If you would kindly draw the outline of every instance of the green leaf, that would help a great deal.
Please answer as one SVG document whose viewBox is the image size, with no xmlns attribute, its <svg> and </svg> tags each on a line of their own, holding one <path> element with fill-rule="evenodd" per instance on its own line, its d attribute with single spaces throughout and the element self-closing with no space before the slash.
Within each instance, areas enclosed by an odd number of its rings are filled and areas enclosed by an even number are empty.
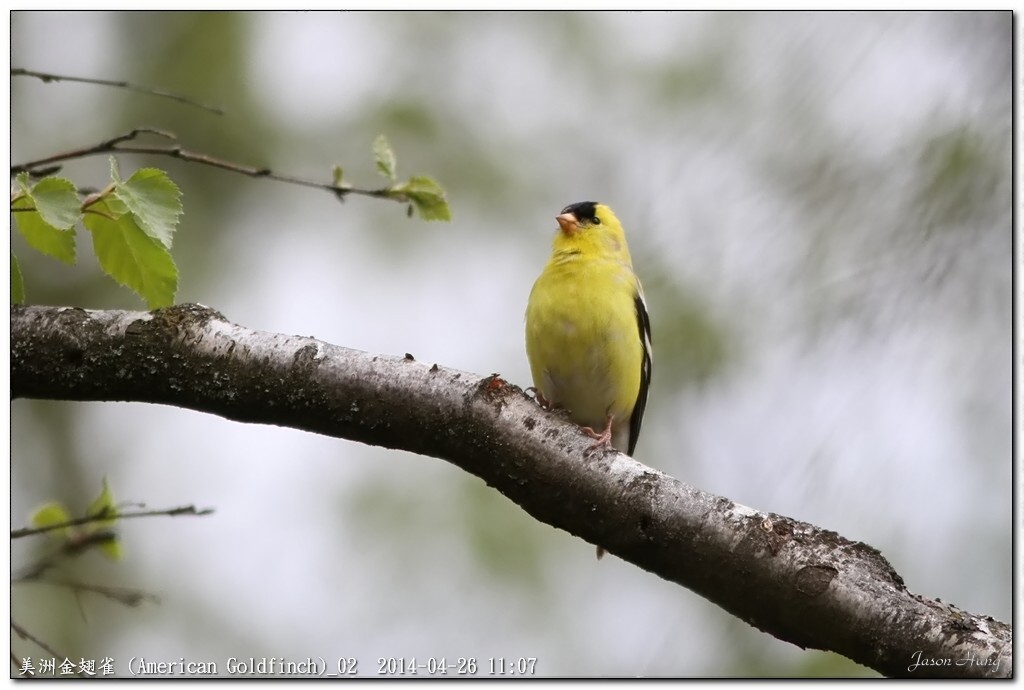
<svg viewBox="0 0 1024 690">
<path fill-rule="evenodd" d="M 373 144 L 373 150 L 378 171 L 392 182 L 396 180 L 396 160 L 395 155 L 384 135 L 380 134 L 376 138 Z"/>
<path fill-rule="evenodd" d="M 118 511 L 105 476 L 102 481 L 102 490 L 90 505 L 86 513 L 87 517 L 100 516 L 109 517 L 109 519 L 98 520 L 85 525 L 87 533 L 93 534 L 107 531 L 106 538 L 99 542 L 99 548 L 104 555 L 113 560 L 120 560 L 122 555 L 121 545 L 117 536 L 112 530 L 117 520 Z"/>
<path fill-rule="evenodd" d="M 23 192 L 31 198 L 35 209 L 46 224 L 58 230 L 68 230 L 74 227 L 81 218 L 80 203 L 76 188 L 71 181 L 56 177 L 48 177 L 44 178 L 30 188 L 28 184 L 27 174 L 23 173 L 18 176 L 17 181 Z"/>
<path fill-rule="evenodd" d="M 109 516 L 109 519 L 99 520 L 88 524 L 90 531 L 98 531 L 111 528 L 116 522 L 118 512 L 106 478 L 105 476 L 102 481 L 102 488 L 100 493 L 97 497 L 90 505 L 86 513 L 86 517 L 104 516 L 105 517 Z"/>
<path fill-rule="evenodd" d="M 145 299 L 150 309 L 168 306 L 173 303 L 177 287 L 178 272 L 172 257 L 165 246 L 145 233 L 136 223 L 133 214 L 120 212 L 123 205 L 116 199 L 108 199 L 96 202 L 84 216 L 84 225 L 92 233 L 94 250 L 102 269 L 116 281 L 134 291 Z"/>
<path fill-rule="evenodd" d="M 121 180 L 119 170 L 119 165 L 116 158 L 114 156 L 110 156 L 109 160 L 110 168 L 110 172 L 111 178 L 115 184 L 121 183 Z"/>
<path fill-rule="evenodd" d="M 24 282 L 16 256 L 11 251 L 11 304 L 20 304 L 24 303 L 25 299 Z"/>
<path fill-rule="evenodd" d="M 122 559 L 122 553 L 121 544 L 117 534 L 112 532 L 103 536 L 107 537 L 99 543 L 99 548 L 104 555 L 111 560 L 118 561 Z"/>
<path fill-rule="evenodd" d="M 38 508 L 32 516 L 31 521 L 33 525 L 38 528 L 47 528 L 56 525 L 60 525 L 68 523 L 72 519 L 69 513 L 63 505 L 57 502 L 50 502 Z M 71 533 L 71 527 L 63 527 L 59 529 L 54 530 L 49 534 L 62 539 L 67 539 Z"/>
<path fill-rule="evenodd" d="M 35 209 L 35 203 L 30 195 L 16 197 L 11 206 L 16 227 L 31 247 L 44 254 L 70 265 L 75 263 L 76 258 L 74 229 L 62 230 L 46 222 L 39 211 Z"/>
<path fill-rule="evenodd" d="M 74 226 L 81 219 L 80 202 L 73 184 L 63 178 L 47 177 L 30 187 L 27 173 L 17 175 L 17 183 L 22 191 L 13 198 L 11 206 L 16 226 L 31 247 L 44 254 L 68 264 L 74 264 L 76 259 Z"/>
<path fill-rule="evenodd" d="M 182 213 L 181 192 L 164 171 L 153 168 L 142 168 L 132 174 L 127 181 L 115 183 L 114 193 L 135 217 L 136 224 L 150 237 L 158 241 L 166 248 L 170 249 L 179 217 Z"/>
<path fill-rule="evenodd" d="M 451 221 L 450 209 L 447 202 L 443 188 L 431 178 L 426 176 L 414 176 L 404 183 L 393 188 L 393 191 L 404 194 L 416 208 L 421 218 L 425 220 L 438 220 Z"/>
</svg>

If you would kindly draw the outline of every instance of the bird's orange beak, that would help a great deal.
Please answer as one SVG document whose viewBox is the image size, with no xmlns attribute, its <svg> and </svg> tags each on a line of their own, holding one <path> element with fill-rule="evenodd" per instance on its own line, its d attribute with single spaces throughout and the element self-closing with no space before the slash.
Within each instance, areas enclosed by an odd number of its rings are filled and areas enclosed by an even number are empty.
<svg viewBox="0 0 1024 690">
<path fill-rule="evenodd" d="M 571 235 L 577 233 L 581 230 L 578 220 L 573 213 L 564 213 L 555 217 L 562 231 L 567 234 Z"/>
</svg>

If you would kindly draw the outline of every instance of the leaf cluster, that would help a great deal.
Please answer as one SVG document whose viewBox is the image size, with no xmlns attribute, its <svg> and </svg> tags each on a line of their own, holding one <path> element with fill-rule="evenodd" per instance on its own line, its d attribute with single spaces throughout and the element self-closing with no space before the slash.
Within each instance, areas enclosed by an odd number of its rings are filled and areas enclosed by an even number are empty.
<svg viewBox="0 0 1024 690">
<path fill-rule="evenodd" d="M 62 552 L 70 554 L 82 552 L 92 546 L 98 546 L 101 552 L 112 560 L 120 560 L 122 555 L 120 543 L 114 530 L 118 516 L 118 509 L 105 477 L 100 493 L 91 503 L 82 519 L 74 519 L 68 509 L 59 502 L 46 503 L 35 511 L 31 520 L 36 532 L 48 531 L 54 539 L 61 540 Z"/>
<path fill-rule="evenodd" d="M 392 183 L 386 190 L 386 195 L 397 200 L 411 203 L 409 210 L 411 215 L 413 207 L 423 220 L 436 220 L 451 221 L 451 214 L 443 188 L 429 176 L 416 175 L 401 183 L 397 182 L 396 170 L 397 166 L 396 157 L 386 137 L 382 134 L 375 139 L 373 148 L 377 170 Z M 340 183 L 340 169 L 335 167 L 335 185 Z"/>
<path fill-rule="evenodd" d="M 178 270 L 169 251 L 182 209 L 180 190 L 161 169 L 141 168 L 126 179 L 121 178 L 116 160 L 111 156 L 111 181 L 103 190 L 89 194 L 81 193 L 70 180 L 50 175 L 33 183 L 28 172 L 17 174 L 12 194 L 11 209 L 17 229 L 33 249 L 71 266 L 77 259 L 76 230 L 80 224 L 91 234 L 94 252 L 102 269 L 114 280 L 137 293 L 153 309 L 172 305 L 178 285 Z M 23 303 L 26 295 L 24 281 L 17 258 L 11 251 L 11 303 Z"/>
</svg>

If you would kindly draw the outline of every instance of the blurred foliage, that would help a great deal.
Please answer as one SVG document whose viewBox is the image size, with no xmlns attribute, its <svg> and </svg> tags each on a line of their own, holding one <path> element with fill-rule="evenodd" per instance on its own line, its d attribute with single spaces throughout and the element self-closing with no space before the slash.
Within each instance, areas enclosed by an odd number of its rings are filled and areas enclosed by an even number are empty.
<svg viewBox="0 0 1024 690">
<path fill-rule="evenodd" d="M 551 553 L 542 537 L 552 529 L 538 523 L 509 501 L 495 499 L 494 491 L 475 478 L 466 478 L 445 489 L 445 495 L 426 501 L 417 487 L 384 480 L 364 484 L 344 498 L 346 520 L 364 525 L 360 533 L 363 548 L 389 543 L 393 534 L 402 534 L 409 545 L 389 552 L 395 571 L 411 574 L 417 572 L 417 562 L 429 560 L 439 534 L 454 534 L 456 543 L 464 544 L 481 571 L 477 574 L 482 580 L 501 586 L 526 589 L 536 595 L 543 592 L 543 562 Z"/>
<path fill-rule="evenodd" d="M 805 655 L 803 663 L 793 666 L 780 667 L 776 664 L 773 672 L 766 670 L 762 673 L 755 672 L 750 675 L 758 676 L 762 675 L 770 677 L 786 676 L 800 678 L 841 678 L 845 679 L 872 678 L 879 678 L 879 673 L 837 654 L 829 652 L 813 652 Z"/>
<path fill-rule="evenodd" d="M 462 482 L 453 522 L 446 528 L 461 534 L 481 571 L 479 576 L 488 581 L 534 593 L 531 597 L 545 602 L 549 584 L 544 580 L 545 564 L 554 554 L 555 540 L 550 538 L 552 527 L 540 525 L 517 506 L 507 500 L 494 500 L 494 491 L 479 480 L 468 479 Z"/>
<path fill-rule="evenodd" d="M 965 127 L 955 131 L 938 135 L 925 142 L 917 163 L 921 188 L 913 201 L 921 214 L 925 230 L 959 229 L 977 235 L 994 213 L 1005 212 L 1009 207 L 1009 187 L 1005 185 L 1009 153 L 995 141 L 970 128 Z M 972 227 L 967 223 L 979 223 Z M 1000 199 L 999 191 L 1005 195 Z"/>
<path fill-rule="evenodd" d="M 643 283 L 650 309 L 657 311 L 657 330 L 652 323 L 652 346 L 658 354 L 665 353 L 664 362 L 660 357 L 656 362 L 653 374 L 656 384 L 652 391 L 660 389 L 669 392 L 710 383 L 723 377 L 738 355 L 736 349 L 740 343 L 729 331 L 726 319 L 716 313 L 714 307 L 695 286 L 685 284 L 670 268 L 651 258 L 643 258 L 642 264 L 648 277 Z"/>
</svg>

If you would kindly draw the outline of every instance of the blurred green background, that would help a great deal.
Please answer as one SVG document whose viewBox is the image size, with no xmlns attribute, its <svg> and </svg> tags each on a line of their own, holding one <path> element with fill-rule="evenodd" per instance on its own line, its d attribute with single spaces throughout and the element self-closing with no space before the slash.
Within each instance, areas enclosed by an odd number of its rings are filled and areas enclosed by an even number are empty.
<svg viewBox="0 0 1024 690">
<path fill-rule="evenodd" d="M 142 125 L 172 130 L 188 149 L 327 182 L 336 163 L 355 186 L 379 186 L 370 145 L 383 132 L 397 152 L 399 177 L 430 174 L 448 190 L 453 223 L 423 223 L 392 203 L 354 197 L 342 204 L 326 194 L 160 158 L 120 156 L 122 174 L 147 165 L 166 169 L 183 190 L 184 214 L 173 250 L 180 272 L 179 302 L 200 302 L 251 328 L 304 335 L 371 352 L 402 355 L 529 385 L 522 330 L 526 296 L 548 253 L 559 209 L 587 198 L 607 202 L 623 220 L 652 315 L 655 374 L 637 459 L 710 492 L 826 527 L 881 549 L 913 591 L 1008 621 L 1011 607 L 1011 13 L 75 13 L 13 12 L 12 63 L 16 67 L 146 84 L 224 107 L 223 118 L 163 99 L 99 86 L 11 79 L 12 164 L 87 145 Z M 741 623 L 704 599 L 612 557 L 595 563 L 592 546 L 535 521 L 481 482 L 442 461 L 271 427 L 248 426 L 165 406 L 12 402 L 12 524 L 23 526 L 36 505 L 54 499 L 83 511 L 106 475 L 117 498 L 158 508 L 190 503 L 217 509 L 212 517 L 125 521 L 125 561 L 114 565 L 91 553 L 66 569 L 79 580 L 142 588 L 162 601 L 136 609 L 38 584 L 12 588 L 12 618 L 72 657 L 127 659 L 224 661 L 229 657 L 357 657 L 363 674 L 374 675 L 379 657 L 536 657 L 539 676 L 829 676 L 873 673 L 836 655 L 800 650 Z M 142 302 L 101 275 L 82 232 L 79 265 L 70 269 L 34 254 L 12 233 L 31 303 L 143 310 Z M 104 184 L 109 164 L 103 156 L 67 164 L 63 173 L 82 186 Z M 21 539 L 12 546 L 13 569 L 28 563 L 46 545 Z M 17 639 L 15 652 L 42 656 Z"/>
</svg>

